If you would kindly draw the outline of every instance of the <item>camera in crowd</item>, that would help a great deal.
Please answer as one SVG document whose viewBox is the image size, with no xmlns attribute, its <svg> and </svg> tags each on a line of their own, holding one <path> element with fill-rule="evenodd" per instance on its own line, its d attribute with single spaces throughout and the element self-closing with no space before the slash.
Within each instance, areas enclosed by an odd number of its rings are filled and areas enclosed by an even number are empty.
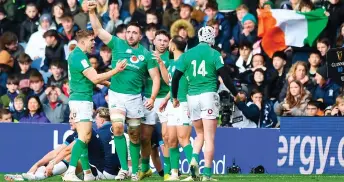
<svg viewBox="0 0 344 182">
<path fill-rule="evenodd" d="M 220 99 L 220 108 L 221 122 L 221 126 L 224 127 L 232 127 L 231 122 L 232 114 L 234 111 L 235 104 L 234 103 L 234 99 L 230 94 L 228 91 L 222 91 L 219 93 Z"/>
</svg>

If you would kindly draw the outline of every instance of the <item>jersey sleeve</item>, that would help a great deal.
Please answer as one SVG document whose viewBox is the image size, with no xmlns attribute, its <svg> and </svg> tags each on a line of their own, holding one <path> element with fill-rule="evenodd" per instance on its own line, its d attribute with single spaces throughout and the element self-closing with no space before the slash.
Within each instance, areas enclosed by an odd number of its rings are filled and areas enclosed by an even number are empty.
<svg viewBox="0 0 344 182">
<path fill-rule="evenodd" d="M 66 139 L 64 143 L 64 144 L 68 146 L 70 144 L 74 141 L 75 136 L 74 133 L 70 135 L 66 138 Z"/>
<path fill-rule="evenodd" d="M 185 58 L 184 54 L 182 54 L 178 59 L 176 63 L 176 69 L 184 73 L 187 69 L 188 65 L 188 64 Z"/>
<path fill-rule="evenodd" d="M 217 70 L 224 66 L 224 62 L 222 57 L 220 53 L 219 52 L 215 52 L 215 60 L 214 61 L 216 69 Z"/>
<path fill-rule="evenodd" d="M 119 38 L 115 36 L 112 36 L 111 40 L 110 41 L 107 45 L 111 50 L 115 48 L 119 41 Z"/>
<path fill-rule="evenodd" d="M 72 68 L 79 72 L 83 72 L 86 69 L 90 67 L 91 67 L 90 61 L 89 60 L 85 54 L 78 54 L 74 56 L 74 60 L 71 61 L 71 64 Z"/>
<path fill-rule="evenodd" d="M 153 68 L 158 67 L 157 61 L 154 59 L 153 58 L 153 57 L 150 52 L 146 51 L 149 53 L 146 53 L 147 65 L 147 69 L 149 70 Z"/>
</svg>

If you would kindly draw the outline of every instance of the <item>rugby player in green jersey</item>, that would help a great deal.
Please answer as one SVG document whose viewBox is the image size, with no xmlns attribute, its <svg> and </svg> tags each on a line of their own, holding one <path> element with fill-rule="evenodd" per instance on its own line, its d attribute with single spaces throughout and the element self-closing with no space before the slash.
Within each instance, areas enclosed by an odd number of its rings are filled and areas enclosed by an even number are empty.
<svg viewBox="0 0 344 182">
<path fill-rule="evenodd" d="M 144 118 L 141 125 L 141 149 L 142 163 L 140 175 L 140 179 L 151 176 L 152 172 L 149 165 L 149 159 L 151 152 L 151 139 L 153 131 L 157 122 L 161 122 L 162 127 L 161 131 L 156 131 L 162 134 L 162 137 L 164 142 L 163 146 L 164 166 L 164 172 L 166 177 L 170 172 L 170 160 L 169 155 L 166 124 L 167 122 L 167 112 L 159 112 L 160 103 L 164 101 L 165 97 L 169 92 L 169 86 L 165 83 L 163 79 L 160 79 L 160 87 L 159 92 L 156 99 L 154 103 L 154 108 L 151 110 L 145 108 L 144 114 Z M 167 67 L 170 61 L 168 48 L 170 37 L 168 33 L 164 30 L 160 30 L 155 33 L 155 38 L 153 42 L 155 47 L 155 50 L 153 54 L 155 59 L 162 61 Z M 152 85 L 153 83 L 151 77 L 146 77 L 145 83 L 144 96 L 144 101 L 151 97 L 152 91 Z"/>
<path fill-rule="evenodd" d="M 129 177 L 129 170 L 127 160 L 127 148 L 125 138 L 123 134 L 124 130 L 124 123 L 127 122 L 128 126 L 128 132 L 130 140 L 130 144 L 129 148 L 132 164 L 132 170 L 131 181 L 138 181 L 139 179 L 138 171 L 140 154 L 140 128 L 141 120 L 144 115 L 144 107 L 150 110 L 154 108 L 154 102 L 158 94 L 160 86 L 160 76 L 156 61 L 153 58 L 151 53 L 138 43 L 142 37 L 142 33 L 139 25 L 133 22 L 128 24 L 126 32 L 126 40 L 120 39 L 112 35 L 103 29 L 98 19 L 95 11 L 96 3 L 90 2 L 88 6 L 90 19 L 93 29 L 97 35 L 112 51 L 112 65 L 115 65 L 119 60 L 124 59 L 128 60 L 127 66 L 124 71 L 117 75 L 111 77 L 111 84 L 109 92 L 109 104 L 110 114 L 114 136 L 115 147 L 121 164 L 121 169 L 116 177 L 117 180 L 123 180 Z M 141 94 L 144 80 L 148 74 L 152 80 L 152 95 L 143 103 Z"/>
<path fill-rule="evenodd" d="M 179 107 L 178 92 L 179 82 L 183 74 L 186 78 L 188 83 L 188 93 L 187 100 L 190 113 L 190 117 L 193 123 L 197 136 L 194 143 L 192 158 L 190 165 L 190 169 L 193 177 L 197 176 L 199 171 L 198 162 L 199 164 L 199 154 L 204 142 L 206 143 L 204 152 L 205 164 L 202 181 L 213 181 L 212 174 L 212 164 L 214 152 L 214 142 L 217 125 L 217 119 L 219 112 L 220 103 L 219 102 L 219 96 L 217 93 L 217 85 L 218 75 L 220 75 L 223 80 L 225 85 L 231 92 L 235 96 L 239 95 L 232 81 L 224 67 L 223 59 L 220 53 L 211 47 L 215 42 L 215 31 L 213 27 L 206 26 L 199 29 L 198 35 L 200 44 L 184 53 L 183 58 L 179 60 L 172 80 L 172 87 L 173 107 Z"/>
<path fill-rule="evenodd" d="M 69 166 L 63 178 L 64 181 L 82 181 L 76 176 L 75 171 L 77 164 L 80 159 L 84 173 L 84 181 L 91 181 L 95 179 L 91 172 L 88 157 L 88 149 L 87 145 L 91 139 L 92 131 L 93 100 L 92 100 L 94 84 L 98 84 L 106 82 L 112 76 L 124 70 L 127 64 L 126 60 L 120 61 L 115 65 L 115 68 L 105 73 L 97 74 L 96 70 L 92 67 L 86 53 L 91 53 L 95 43 L 94 38 L 94 32 L 87 30 L 81 30 L 76 33 L 77 46 L 71 53 L 68 58 L 68 74 L 71 93 L 70 92 L 69 105 L 73 118 L 75 118 L 76 128 L 78 134 L 78 138 L 75 143 L 72 150 Z"/>
</svg>

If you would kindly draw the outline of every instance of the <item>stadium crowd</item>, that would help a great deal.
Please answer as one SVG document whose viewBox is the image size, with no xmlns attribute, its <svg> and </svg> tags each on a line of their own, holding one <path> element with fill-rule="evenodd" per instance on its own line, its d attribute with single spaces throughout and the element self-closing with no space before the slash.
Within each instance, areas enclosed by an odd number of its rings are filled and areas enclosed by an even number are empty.
<svg viewBox="0 0 344 182">
<path fill-rule="evenodd" d="M 155 50 L 154 40 L 156 32 L 161 29 L 167 30 L 171 36 L 179 35 L 188 41 L 186 50 L 193 48 L 198 42 L 197 32 L 199 28 L 208 25 L 214 27 L 216 31 L 216 37 L 215 48 L 220 52 L 230 75 L 235 81 L 239 90 L 246 95 L 247 99 L 235 103 L 232 122 L 242 116 L 251 123 L 242 125 L 235 122 L 234 127 L 278 127 L 277 121 L 279 116 L 344 116 L 344 108 L 343 85 L 334 82 L 328 75 L 326 64 L 326 53 L 330 48 L 343 47 L 344 43 L 344 4 L 339 0 L 292 0 L 288 1 L 244 0 L 170 0 L 98 0 L 97 10 L 99 20 L 106 31 L 124 40 L 126 29 L 126 24 L 130 22 L 138 22 L 145 32 L 140 44 L 150 51 Z M 67 61 L 69 54 L 76 46 L 75 35 L 79 29 L 92 29 L 87 11 L 87 1 L 67 0 L 0 0 L 0 61 L 1 65 L 0 80 L 0 121 L 5 122 L 44 123 L 64 123 L 68 122 L 69 111 L 68 102 L 69 93 Z M 317 8 L 324 8 L 329 19 L 326 29 L 321 34 L 313 47 L 289 47 L 285 50 L 275 52 L 270 59 L 256 42 L 261 39 L 257 35 L 258 22 L 256 9 L 273 8 L 291 9 L 296 11 L 307 12 Z M 96 38 L 96 47 L 93 54 L 88 55 L 92 66 L 100 73 L 111 69 L 112 50 Z M 100 107 L 107 107 L 107 98 L 108 88 L 97 84 L 94 88 L 93 102 L 95 110 Z M 221 82 L 219 92 L 226 89 Z"/>
</svg>

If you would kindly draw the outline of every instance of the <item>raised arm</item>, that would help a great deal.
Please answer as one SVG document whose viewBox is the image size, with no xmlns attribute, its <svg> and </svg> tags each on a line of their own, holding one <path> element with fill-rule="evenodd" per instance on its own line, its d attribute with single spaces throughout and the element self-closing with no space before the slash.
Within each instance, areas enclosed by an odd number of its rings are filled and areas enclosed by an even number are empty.
<svg viewBox="0 0 344 182">
<path fill-rule="evenodd" d="M 94 31 L 95 35 L 96 35 L 106 44 L 107 44 L 111 41 L 112 37 L 112 35 L 103 28 L 98 18 L 95 10 L 97 5 L 95 4 L 97 3 L 93 4 L 90 3 L 88 6 L 89 10 L 89 16 L 93 31 Z"/>
<path fill-rule="evenodd" d="M 166 67 L 162 59 L 161 59 L 160 55 L 156 50 L 153 54 L 154 58 L 156 59 L 160 69 L 161 75 L 164 81 L 167 85 L 169 85 L 169 81 L 167 68 Z"/>
<path fill-rule="evenodd" d="M 117 62 L 116 68 L 113 69 L 107 72 L 100 74 L 98 74 L 96 70 L 92 67 L 90 67 L 84 70 L 83 73 L 85 77 L 86 77 L 95 84 L 99 84 L 104 82 L 105 81 L 109 80 L 112 76 L 124 70 L 126 66 L 127 62 L 126 60 L 122 60 Z"/>
</svg>

